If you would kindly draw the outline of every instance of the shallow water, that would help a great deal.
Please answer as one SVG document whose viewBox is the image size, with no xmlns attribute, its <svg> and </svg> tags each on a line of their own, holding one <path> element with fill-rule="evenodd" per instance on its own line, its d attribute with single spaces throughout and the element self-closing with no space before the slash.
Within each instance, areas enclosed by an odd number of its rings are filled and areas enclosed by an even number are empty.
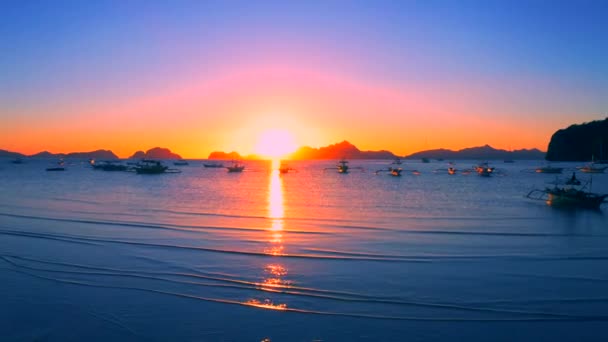
<svg viewBox="0 0 608 342">
<path fill-rule="evenodd" d="M 246 172 L 230 174 L 223 169 L 206 169 L 199 160 L 181 168 L 181 174 L 147 175 L 93 171 L 82 162 L 73 161 L 65 172 L 44 172 L 47 161 L 31 161 L 20 166 L 0 159 L 0 307 L 0 329 L 4 340 L 164 340 L 221 341 L 369 341 L 468 340 L 475 341 L 550 340 L 603 341 L 608 317 L 608 217 L 602 212 L 583 210 L 559 210 L 522 197 L 534 187 L 544 188 L 556 176 L 522 172 L 540 162 L 495 163 L 503 174 L 488 178 L 432 172 L 448 165 L 444 162 L 405 162 L 403 169 L 421 171 L 419 176 L 405 171 L 403 178 L 375 175 L 373 171 L 389 166 L 387 161 L 351 161 L 351 166 L 361 166 L 366 172 L 356 170 L 344 176 L 328 169 L 334 162 L 292 162 L 298 172 L 281 175 L 264 162 L 248 162 Z M 608 193 L 608 174 L 593 176 L 593 192 Z M 473 163 L 461 161 L 456 166 L 468 168 Z"/>
</svg>

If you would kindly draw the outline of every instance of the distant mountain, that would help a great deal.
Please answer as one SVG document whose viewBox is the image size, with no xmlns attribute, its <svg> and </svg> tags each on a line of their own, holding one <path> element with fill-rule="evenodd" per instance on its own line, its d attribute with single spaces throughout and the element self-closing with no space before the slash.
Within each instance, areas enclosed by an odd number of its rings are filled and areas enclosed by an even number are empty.
<svg viewBox="0 0 608 342">
<path fill-rule="evenodd" d="M 0 149 L 0 158 L 22 158 L 26 156 L 20 153 L 14 152 L 13 152 L 5 150 Z"/>
<path fill-rule="evenodd" d="M 42 151 L 42 152 L 37 153 L 30 156 L 30 157 L 35 158 L 54 158 L 63 157 L 66 155 L 61 153 L 59 154 L 54 154 L 50 152 L 46 151 Z"/>
<path fill-rule="evenodd" d="M 594 158 L 597 160 L 608 160 L 608 117 L 607 119 L 572 125 L 565 129 L 561 129 L 554 133 L 549 144 L 547 154 L 547 160 L 554 161 L 588 161 Z"/>
<path fill-rule="evenodd" d="M 84 152 L 60 153 L 53 153 L 46 151 L 40 152 L 36 154 L 29 156 L 35 158 L 63 158 L 86 159 L 92 159 L 105 160 L 118 159 L 118 156 L 109 150 L 103 150 L 99 150 Z"/>
<path fill-rule="evenodd" d="M 79 152 L 69 153 L 65 155 L 65 158 L 70 158 L 89 159 L 104 160 L 108 160 L 119 159 L 117 155 L 115 155 L 112 151 L 108 150 L 95 150 L 97 151 L 85 152 Z"/>
<path fill-rule="evenodd" d="M 149 149 L 147 152 L 139 151 L 135 152 L 129 159 L 183 159 L 180 155 L 172 152 L 167 148 L 154 147 L 156 148 Z"/>
<path fill-rule="evenodd" d="M 223 160 L 241 160 L 244 158 L 238 153 L 233 151 L 228 153 L 219 151 L 216 151 L 209 154 L 208 159 Z"/>
<path fill-rule="evenodd" d="M 299 160 L 307 160 L 338 159 L 342 158 L 353 159 L 394 159 L 398 157 L 391 152 L 386 150 L 376 151 L 362 151 L 352 144 L 347 141 L 343 141 L 343 142 L 319 148 L 314 148 L 306 146 L 298 149 L 297 151 L 290 155 L 290 159 Z"/>
<path fill-rule="evenodd" d="M 252 154 L 243 156 L 238 153 L 233 151 L 228 153 L 219 151 L 213 151 L 208 157 L 208 159 L 221 160 L 263 160 L 264 158 L 258 155 Z"/>
<path fill-rule="evenodd" d="M 445 149 L 439 149 L 423 151 L 412 154 L 406 157 L 409 159 L 426 158 L 433 159 L 452 159 L 450 160 L 463 159 L 490 160 L 500 159 L 525 160 L 533 160 L 544 159 L 545 153 L 537 149 L 524 149 L 509 151 L 494 148 L 488 145 L 484 145 L 486 146 L 467 148 L 456 151 Z"/>
</svg>

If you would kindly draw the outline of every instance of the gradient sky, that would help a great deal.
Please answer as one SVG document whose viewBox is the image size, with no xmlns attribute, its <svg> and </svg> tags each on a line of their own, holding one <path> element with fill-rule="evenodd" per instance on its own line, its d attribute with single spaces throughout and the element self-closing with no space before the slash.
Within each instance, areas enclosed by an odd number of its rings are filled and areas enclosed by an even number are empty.
<svg viewBox="0 0 608 342">
<path fill-rule="evenodd" d="M 160 146 L 168 147 L 186 157 L 205 157 L 213 150 L 252 152 L 259 136 L 265 129 L 284 129 L 293 133 L 297 145 L 321 146 L 347 139 L 362 149 L 388 149 L 399 154 L 440 147 L 456 149 L 486 144 L 507 149 L 536 147 L 545 150 L 552 133 L 559 128 L 608 116 L 608 1 L 191 1 L 1 1 L 0 11 L 0 148 L 27 153 L 43 151 L 64 152 L 109 148 L 124 158 L 137 150 Z"/>
</svg>

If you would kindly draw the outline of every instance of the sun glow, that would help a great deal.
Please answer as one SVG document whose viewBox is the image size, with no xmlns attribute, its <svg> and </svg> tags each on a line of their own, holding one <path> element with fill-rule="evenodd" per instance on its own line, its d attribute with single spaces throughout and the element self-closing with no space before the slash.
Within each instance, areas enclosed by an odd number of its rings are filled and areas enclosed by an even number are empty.
<svg viewBox="0 0 608 342">
<path fill-rule="evenodd" d="M 285 130 L 267 130 L 260 135 L 256 147 L 256 153 L 268 158 L 275 159 L 282 158 L 296 150 L 296 144 L 293 135 L 289 132 Z"/>
</svg>

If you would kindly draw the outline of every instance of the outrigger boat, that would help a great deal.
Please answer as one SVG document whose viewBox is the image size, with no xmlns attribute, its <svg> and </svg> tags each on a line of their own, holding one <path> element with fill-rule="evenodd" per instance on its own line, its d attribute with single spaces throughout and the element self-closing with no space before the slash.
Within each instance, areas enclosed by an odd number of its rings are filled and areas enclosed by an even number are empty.
<svg viewBox="0 0 608 342">
<path fill-rule="evenodd" d="M 185 166 L 190 164 L 185 160 L 181 159 L 176 161 L 175 161 L 172 163 L 176 166 Z"/>
<path fill-rule="evenodd" d="M 154 160 L 147 160 L 145 159 L 138 163 L 134 167 L 134 171 L 138 174 L 160 174 L 164 173 L 168 171 L 173 172 L 180 172 L 177 170 L 169 170 L 167 166 L 163 165 L 160 161 Z"/>
<path fill-rule="evenodd" d="M 292 168 L 286 164 L 281 164 L 279 168 L 279 172 L 282 174 L 286 174 L 286 173 L 298 171 L 296 169 Z"/>
<path fill-rule="evenodd" d="M 342 158 L 344 159 L 339 160 L 336 166 L 338 173 L 343 174 L 348 174 L 351 169 L 358 169 L 362 171 L 363 171 L 363 168 L 359 167 L 352 167 L 352 168 L 347 164 L 349 163 L 346 159 Z M 324 170 L 330 170 L 335 168 L 327 168 Z"/>
<path fill-rule="evenodd" d="M 338 172 L 339 173 L 344 174 L 348 173 L 349 169 L 348 161 L 344 159 L 343 159 L 339 161 L 337 166 Z"/>
<path fill-rule="evenodd" d="M 578 189 L 574 186 L 580 184 L 573 173 L 573 177 L 565 183 L 571 186 L 563 187 L 565 186 L 560 187 L 556 181 L 554 188 L 536 189 L 529 192 L 525 197 L 535 200 L 544 200 L 548 205 L 556 207 L 582 208 L 593 209 L 599 209 L 602 204 L 606 202 L 605 200 L 608 196 L 608 194 L 598 194 L 582 190 L 588 186 L 590 187 L 591 181 L 588 182 L 580 188 Z"/>
<path fill-rule="evenodd" d="M 224 165 L 221 163 L 205 163 L 203 164 L 205 168 L 224 168 Z"/>
<path fill-rule="evenodd" d="M 121 164 L 117 161 L 103 161 L 99 163 L 95 162 L 95 160 L 91 160 L 90 163 L 92 168 L 97 170 L 108 171 L 127 171 L 127 166 Z"/>
<path fill-rule="evenodd" d="M 582 172 L 589 173 L 604 173 L 604 172 L 608 167 L 608 166 L 597 166 L 597 162 L 596 164 L 593 160 L 592 162 L 582 167 L 577 168 Z"/>
<path fill-rule="evenodd" d="M 487 177 L 491 176 L 494 172 L 495 168 L 494 167 L 490 167 L 487 162 L 484 162 L 474 167 L 474 168 L 478 175 L 483 177 Z"/>
<path fill-rule="evenodd" d="M 388 167 L 388 169 L 378 170 L 374 173 L 378 174 L 382 172 L 387 172 L 388 175 L 395 177 L 400 177 L 403 175 L 401 174 L 403 170 L 402 168 L 398 168 Z"/>
<path fill-rule="evenodd" d="M 61 160 L 57 162 L 57 165 L 59 166 L 46 168 L 46 171 L 65 171 L 64 162 L 65 161 Z"/>
<path fill-rule="evenodd" d="M 241 172 L 244 170 L 245 166 L 241 164 L 240 165 L 237 161 L 233 161 L 233 164 L 230 166 L 226 167 L 229 173 Z"/>
<path fill-rule="evenodd" d="M 557 174 L 561 174 L 563 170 L 563 168 L 559 167 L 553 167 L 549 165 L 542 167 L 537 167 L 535 170 L 536 173 L 542 173 Z"/>
</svg>

